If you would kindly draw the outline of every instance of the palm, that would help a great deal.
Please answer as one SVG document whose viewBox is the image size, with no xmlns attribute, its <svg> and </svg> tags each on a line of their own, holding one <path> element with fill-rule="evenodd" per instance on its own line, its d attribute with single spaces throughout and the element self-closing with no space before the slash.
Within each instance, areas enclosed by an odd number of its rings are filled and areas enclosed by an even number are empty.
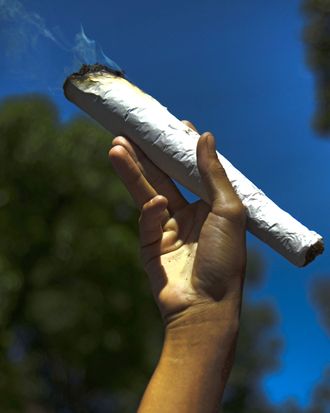
<svg viewBox="0 0 330 413">
<path fill-rule="evenodd" d="M 242 245 L 244 240 L 238 225 L 225 218 L 216 216 L 210 212 L 209 206 L 201 200 L 189 205 L 176 213 L 163 226 L 163 235 L 158 250 L 152 245 L 147 245 L 141 250 L 145 268 L 150 278 L 153 292 L 162 312 L 165 317 L 183 310 L 192 304 L 202 299 L 215 298 L 217 285 L 226 285 L 228 276 L 237 276 L 241 274 L 245 259 L 244 254 L 235 247 L 240 238 Z M 209 297 L 211 290 L 213 297 Z M 220 288 L 220 296 L 223 288 Z"/>
<path fill-rule="evenodd" d="M 196 298 L 196 292 L 192 285 L 192 277 L 195 258 L 201 229 L 209 210 L 208 205 L 200 201 L 183 208 L 167 220 L 163 227 L 163 236 L 160 244 L 160 248 L 155 249 L 153 245 L 147 245 L 142 248 L 142 255 L 144 266 L 150 278 L 153 293 L 164 316 L 180 311 L 190 305 L 191 301 Z"/>
</svg>

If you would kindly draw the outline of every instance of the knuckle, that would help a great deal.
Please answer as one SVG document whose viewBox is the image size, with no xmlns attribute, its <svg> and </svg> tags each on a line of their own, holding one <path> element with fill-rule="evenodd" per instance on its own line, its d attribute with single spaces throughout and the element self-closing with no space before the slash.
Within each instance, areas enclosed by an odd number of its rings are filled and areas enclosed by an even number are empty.
<svg viewBox="0 0 330 413">
<path fill-rule="evenodd" d="M 238 217 L 242 217 L 246 216 L 246 209 L 242 203 L 241 201 L 238 201 L 231 207 L 233 215 L 237 216 Z"/>
<path fill-rule="evenodd" d="M 138 220 L 140 224 L 145 220 L 146 216 L 148 213 L 148 204 L 144 204 L 142 207 L 139 218 Z"/>
<path fill-rule="evenodd" d="M 234 222 L 244 223 L 246 219 L 246 209 L 245 207 L 239 199 L 236 200 L 238 201 L 233 201 L 221 206 L 217 208 L 219 214 L 224 217 Z"/>
<path fill-rule="evenodd" d="M 246 217 L 246 210 L 243 204 L 239 201 L 238 201 L 230 205 L 229 212 L 232 219 L 240 222 L 245 221 Z"/>
</svg>

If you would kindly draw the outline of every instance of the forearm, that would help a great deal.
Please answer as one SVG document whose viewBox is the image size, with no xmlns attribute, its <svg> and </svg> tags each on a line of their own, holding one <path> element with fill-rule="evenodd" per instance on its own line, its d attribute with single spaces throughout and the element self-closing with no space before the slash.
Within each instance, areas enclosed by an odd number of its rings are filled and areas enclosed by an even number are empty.
<svg viewBox="0 0 330 413">
<path fill-rule="evenodd" d="M 145 413 L 154 412 L 165 413 L 179 412 L 184 413 L 213 413 L 218 410 L 223 392 L 232 366 L 238 332 L 238 324 L 239 305 L 235 305 L 233 309 L 217 303 L 212 309 L 193 314 L 179 319 L 172 322 L 166 332 L 162 354 L 157 367 L 144 395 L 138 413 Z"/>
</svg>

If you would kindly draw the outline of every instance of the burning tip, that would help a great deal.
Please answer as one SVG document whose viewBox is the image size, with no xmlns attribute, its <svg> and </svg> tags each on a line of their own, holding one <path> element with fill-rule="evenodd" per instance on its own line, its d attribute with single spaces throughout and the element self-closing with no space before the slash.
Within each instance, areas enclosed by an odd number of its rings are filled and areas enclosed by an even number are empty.
<svg viewBox="0 0 330 413">
<path fill-rule="evenodd" d="M 102 72 L 106 72 L 110 73 L 119 77 L 125 77 L 125 72 L 121 70 L 114 69 L 108 66 L 102 64 L 96 63 L 91 65 L 85 64 L 83 64 L 80 69 L 79 72 L 73 74 L 73 75 L 78 76 L 83 76 L 89 73 Z"/>
</svg>

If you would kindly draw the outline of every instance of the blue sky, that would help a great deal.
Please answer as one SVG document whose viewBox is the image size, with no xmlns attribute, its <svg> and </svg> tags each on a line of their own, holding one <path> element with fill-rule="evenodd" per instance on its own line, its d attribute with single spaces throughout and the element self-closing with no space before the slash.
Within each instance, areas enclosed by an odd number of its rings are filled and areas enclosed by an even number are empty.
<svg viewBox="0 0 330 413">
<path fill-rule="evenodd" d="M 0 97 L 36 91 L 49 94 L 59 107 L 61 119 L 66 120 L 79 112 L 62 96 L 61 85 L 66 74 L 77 68 L 77 53 L 73 51 L 82 24 L 88 37 L 96 40 L 106 53 L 126 71 L 130 79 L 157 98 L 179 117 L 192 120 L 201 131 L 210 130 L 217 136 L 217 149 L 270 196 L 273 200 L 307 226 L 322 234 L 327 242 L 330 235 L 328 212 L 330 208 L 329 173 L 330 141 L 316 136 L 310 125 L 315 106 L 314 93 L 314 78 L 305 64 L 305 50 L 301 40 L 303 21 L 298 0 L 279 0 L 268 2 L 260 0 L 207 0 L 203 1 L 189 0 L 158 2 L 148 0 L 119 2 L 102 0 L 86 1 L 25 0 L 23 12 L 20 7 L 11 21 L 0 12 L 0 46 L 2 53 L 0 60 L 1 80 Z M 330 273 L 330 252 L 326 248 L 325 254 L 305 269 L 297 269 L 253 237 L 249 237 L 249 245 L 261 251 L 265 258 L 267 273 L 266 282 L 255 298 L 270 299 L 280 312 L 280 332 L 286 337 L 281 369 L 265 381 L 265 387 L 272 400 L 280 402 L 291 396 L 306 405 L 313 385 L 320 377 L 326 364 L 330 364 L 330 346 L 325 331 L 320 327 L 317 313 L 311 303 L 308 290 L 313 278 Z M 6 5 L 20 5 L 16 0 L 0 0 L 0 9 Z"/>
</svg>

